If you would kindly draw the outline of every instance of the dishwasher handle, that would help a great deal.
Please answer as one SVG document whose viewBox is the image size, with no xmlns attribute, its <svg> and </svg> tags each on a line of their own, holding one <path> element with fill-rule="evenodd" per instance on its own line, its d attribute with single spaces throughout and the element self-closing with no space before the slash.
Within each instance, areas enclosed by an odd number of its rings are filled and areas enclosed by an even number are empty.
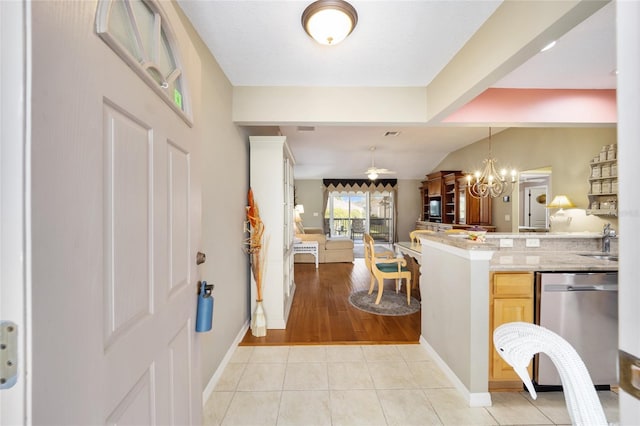
<svg viewBox="0 0 640 426">
<path fill-rule="evenodd" d="M 618 291 L 618 284 L 605 284 L 603 285 L 545 285 L 543 291 L 546 292 L 573 292 L 596 291 Z"/>
</svg>

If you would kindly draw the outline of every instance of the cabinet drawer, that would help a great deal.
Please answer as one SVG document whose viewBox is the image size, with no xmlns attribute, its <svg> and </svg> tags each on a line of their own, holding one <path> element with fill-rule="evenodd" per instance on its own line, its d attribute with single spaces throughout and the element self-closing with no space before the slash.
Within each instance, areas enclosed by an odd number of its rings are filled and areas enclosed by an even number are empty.
<svg viewBox="0 0 640 426">
<path fill-rule="evenodd" d="M 515 296 L 520 297 L 533 297 L 533 273 L 493 273 L 492 288 L 493 297 L 511 297 Z"/>
</svg>

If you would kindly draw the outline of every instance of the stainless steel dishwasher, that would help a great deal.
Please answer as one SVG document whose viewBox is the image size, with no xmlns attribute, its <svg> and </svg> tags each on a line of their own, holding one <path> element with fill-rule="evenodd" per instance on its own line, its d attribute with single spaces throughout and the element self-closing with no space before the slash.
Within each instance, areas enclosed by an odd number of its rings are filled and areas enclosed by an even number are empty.
<svg viewBox="0 0 640 426">
<path fill-rule="evenodd" d="M 587 367 L 593 382 L 599 388 L 605 388 L 618 383 L 618 287 L 617 272 L 587 272 L 565 273 L 536 273 L 536 296 L 540 304 L 536 307 L 536 323 L 560 335 L 574 347 Z M 561 382 L 555 366 L 545 354 L 538 354 L 534 366 L 535 383 L 542 388 L 560 386 Z"/>
</svg>

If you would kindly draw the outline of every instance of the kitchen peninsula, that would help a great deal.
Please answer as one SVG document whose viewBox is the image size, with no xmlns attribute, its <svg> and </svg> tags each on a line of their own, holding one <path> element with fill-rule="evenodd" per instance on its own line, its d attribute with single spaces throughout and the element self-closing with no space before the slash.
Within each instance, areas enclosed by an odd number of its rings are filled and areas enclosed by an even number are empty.
<svg viewBox="0 0 640 426">
<path fill-rule="evenodd" d="M 533 303 L 533 276 L 535 272 L 562 271 L 618 271 L 618 262 L 580 255 L 599 252 L 602 248 L 602 235 L 593 233 L 549 234 L 512 234 L 488 233 L 484 242 L 467 240 L 464 235 L 438 232 L 421 236 L 421 248 L 422 254 L 420 288 L 422 299 L 422 331 L 421 342 L 446 373 L 471 406 L 491 406 L 491 397 L 489 391 L 491 356 L 490 348 L 491 328 L 492 279 L 495 274 L 513 274 L 522 282 L 529 283 L 529 308 L 523 310 L 523 315 L 529 315 L 532 321 Z M 618 247 L 614 244 L 611 252 L 616 252 Z"/>
</svg>

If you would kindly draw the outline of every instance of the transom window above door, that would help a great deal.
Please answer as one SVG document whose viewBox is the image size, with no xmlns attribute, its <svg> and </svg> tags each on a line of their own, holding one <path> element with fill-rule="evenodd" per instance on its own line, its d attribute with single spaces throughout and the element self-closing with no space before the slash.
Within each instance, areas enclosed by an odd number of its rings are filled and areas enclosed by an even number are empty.
<svg viewBox="0 0 640 426">
<path fill-rule="evenodd" d="M 100 0 L 96 20 L 96 32 L 160 97 L 190 125 L 192 124 L 190 107 L 186 89 L 186 84 L 177 44 L 166 15 L 156 0 Z"/>
</svg>

